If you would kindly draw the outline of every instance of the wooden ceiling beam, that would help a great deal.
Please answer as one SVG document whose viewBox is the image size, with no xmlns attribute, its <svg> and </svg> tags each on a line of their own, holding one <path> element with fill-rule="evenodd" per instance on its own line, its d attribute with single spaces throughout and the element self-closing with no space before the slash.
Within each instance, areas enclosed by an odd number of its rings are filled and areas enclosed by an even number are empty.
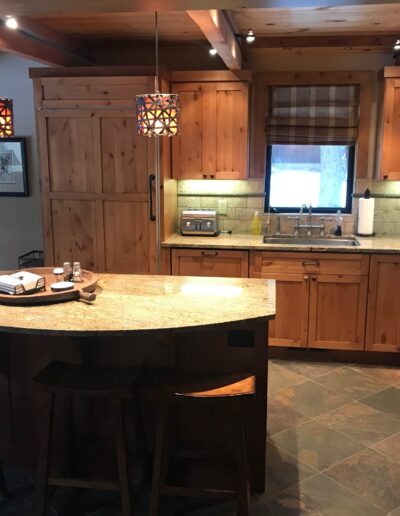
<svg viewBox="0 0 400 516">
<path fill-rule="evenodd" d="M 8 29 L 4 24 L 0 23 L 0 51 L 15 53 L 27 58 L 39 61 L 45 64 L 59 66 L 73 66 L 88 65 L 92 63 L 91 59 L 82 53 L 78 45 L 65 36 L 61 35 L 37 22 L 26 17 L 18 17 L 19 28 L 15 30 Z"/>
<path fill-rule="evenodd" d="M 186 12 L 190 17 L 199 27 L 212 47 L 216 49 L 220 58 L 224 61 L 225 65 L 231 70 L 240 70 L 242 67 L 242 51 L 237 41 L 232 27 L 223 11 L 213 10 L 191 10 Z"/>
<path fill-rule="evenodd" d="M 379 36 L 371 35 L 334 35 L 332 36 L 301 36 L 269 37 L 260 36 L 248 47 L 251 49 L 298 49 L 302 48 L 349 49 L 368 49 L 392 51 L 394 44 L 399 35 L 383 35 Z"/>
<path fill-rule="evenodd" d="M 187 0 L 140 0 L 68 0 L 68 3 L 63 0 L 0 0 L 0 17 L 10 14 L 17 15 L 63 15 L 85 13 L 118 13 L 138 11 L 149 12 L 160 11 L 186 11 L 189 4 Z M 290 8 L 307 7 L 322 8 L 353 5 L 358 6 L 376 4 L 396 4 L 399 0 L 190 0 L 190 10 L 229 9 L 254 8 Z"/>
</svg>

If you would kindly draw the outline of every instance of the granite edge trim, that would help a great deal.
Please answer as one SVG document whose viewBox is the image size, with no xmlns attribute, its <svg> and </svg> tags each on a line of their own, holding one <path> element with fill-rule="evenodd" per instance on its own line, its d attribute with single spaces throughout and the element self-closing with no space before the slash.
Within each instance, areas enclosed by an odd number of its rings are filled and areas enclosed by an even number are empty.
<svg viewBox="0 0 400 516">
<path fill-rule="evenodd" d="M 220 323 L 204 324 L 181 327 L 155 328 L 141 329 L 119 330 L 71 330 L 37 329 L 2 326 L 0 322 L 0 338 L 3 333 L 10 334 L 37 335 L 67 337 L 103 337 L 108 337 L 112 336 L 119 337 L 126 337 L 132 335 L 162 333 L 183 333 L 190 332 L 194 330 L 199 331 L 207 331 L 215 328 L 219 329 L 242 326 L 248 323 L 253 323 L 266 322 L 275 319 L 276 314 L 262 316 L 248 317 L 231 321 L 225 321 Z M 19 305 L 14 305 L 16 309 Z"/>
<path fill-rule="evenodd" d="M 334 247 L 305 246 L 299 245 L 296 246 L 280 244 L 276 245 L 270 244 L 239 244 L 217 243 L 204 244 L 194 243 L 173 243 L 163 242 L 161 247 L 170 248 L 215 249 L 219 249 L 254 250 L 265 251 L 306 252 L 310 253 L 321 252 L 344 254 L 354 253 L 363 254 L 400 254 L 400 249 L 375 248 L 377 249 L 363 248 L 362 246 Z"/>
</svg>

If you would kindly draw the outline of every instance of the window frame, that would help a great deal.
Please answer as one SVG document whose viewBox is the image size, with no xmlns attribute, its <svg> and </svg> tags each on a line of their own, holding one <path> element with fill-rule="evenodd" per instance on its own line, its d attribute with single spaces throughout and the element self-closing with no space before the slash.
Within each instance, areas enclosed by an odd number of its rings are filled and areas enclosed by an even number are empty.
<svg viewBox="0 0 400 516">
<path fill-rule="evenodd" d="M 330 213 L 335 213 L 339 210 L 345 214 L 352 214 L 352 204 L 354 184 L 355 154 L 355 145 L 349 146 L 349 156 L 347 180 L 347 184 L 346 207 L 313 207 L 312 209 L 313 213 L 321 214 Z M 301 206 L 295 207 L 270 207 L 271 179 L 272 172 L 271 168 L 272 160 L 272 148 L 274 144 L 266 144 L 266 159 L 265 186 L 264 213 L 272 212 L 275 213 L 299 213 Z"/>
</svg>

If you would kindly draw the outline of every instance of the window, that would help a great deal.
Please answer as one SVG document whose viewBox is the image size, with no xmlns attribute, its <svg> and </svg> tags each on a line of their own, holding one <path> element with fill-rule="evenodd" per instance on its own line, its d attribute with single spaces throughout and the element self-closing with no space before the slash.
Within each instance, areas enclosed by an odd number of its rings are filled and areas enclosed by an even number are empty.
<svg viewBox="0 0 400 516">
<path fill-rule="evenodd" d="M 324 213 L 335 212 L 339 209 L 344 213 L 351 213 L 354 163 L 354 146 L 344 145 L 313 145 L 276 144 L 267 146 L 266 200 L 265 205 L 265 211 L 271 210 L 277 212 L 297 212 L 302 205 L 311 203 L 315 212 Z"/>
<path fill-rule="evenodd" d="M 271 86 L 268 91 L 268 108 L 266 129 L 267 145 L 266 176 L 266 197 L 265 208 L 281 212 L 291 212 L 298 211 L 301 205 L 311 203 L 315 212 L 335 212 L 339 209 L 345 213 L 351 212 L 351 199 L 353 188 L 355 146 L 357 141 L 358 131 L 359 89 L 357 85 L 341 85 L 294 86 Z"/>
</svg>

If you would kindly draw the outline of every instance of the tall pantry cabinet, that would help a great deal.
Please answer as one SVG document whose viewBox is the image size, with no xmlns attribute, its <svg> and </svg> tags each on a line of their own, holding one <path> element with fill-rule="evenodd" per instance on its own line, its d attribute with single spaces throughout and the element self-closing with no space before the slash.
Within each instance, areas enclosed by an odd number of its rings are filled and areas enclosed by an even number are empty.
<svg viewBox="0 0 400 516">
<path fill-rule="evenodd" d="M 135 95 L 154 90 L 154 76 L 139 76 L 35 77 L 38 69 L 30 71 L 33 77 L 41 175 L 45 255 L 47 265 L 59 265 L 66 261 L 80 261 L 83 267 L 98 271 L 121 273 L 155 273 L 156 256 L 154 206 L 155 200 L 154 181 L 155 148 L 153 139 L 136 136 Z M 162 143 L 162 161 L 168 169 L 169 156 L 168 143 Z"/>
</svg>

